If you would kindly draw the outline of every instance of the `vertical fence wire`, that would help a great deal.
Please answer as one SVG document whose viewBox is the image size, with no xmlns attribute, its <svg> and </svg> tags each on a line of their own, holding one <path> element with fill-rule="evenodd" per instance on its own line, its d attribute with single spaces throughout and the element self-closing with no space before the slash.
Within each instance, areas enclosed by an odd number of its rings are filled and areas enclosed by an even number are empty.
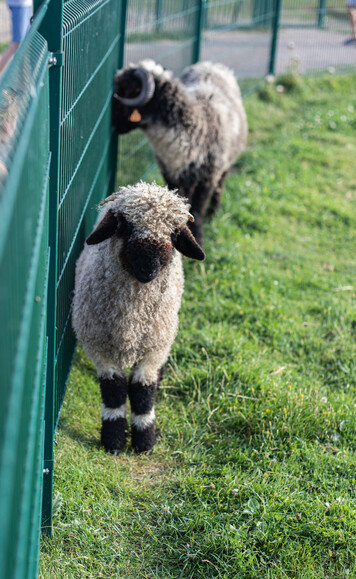
<svg viewBox="0 0 356 579">
<path fill-rule="evenodd" d="M 48 233 L 49 255 L 48 299 L 47 316 L 47 337 L 48 341 L 47 350 L 46 390 L 45 411 L 44 454 L 43 467 L 42 508 L 42 526 L 43 532 L 50 535 L 52 530 L 52 507 L 53 473 L 54 458 L 53 453 L 54 425 L 55 421 L 53 401 L 55 393 L 55 351 L 56 327 L 56 310 L 57 298 L 56 287 L 57 265 L 56 260 L 58 241 L 58 217 L 57 213 L 59 174 L 59 124 L 61 101 L 61 88 L 62 70 L 60 59 L 62 52 L 62 19 L 63 9 L 62 2 L 49 1 L 47 11 L 44 17 L 39 30 L 47 42 L 49 51 L 54 55 L 53 65 L 49 71 L 49 106 L 50 138 L 49 147 L 51 152 L 49 202 L 49 229 Z"/>
</svg>

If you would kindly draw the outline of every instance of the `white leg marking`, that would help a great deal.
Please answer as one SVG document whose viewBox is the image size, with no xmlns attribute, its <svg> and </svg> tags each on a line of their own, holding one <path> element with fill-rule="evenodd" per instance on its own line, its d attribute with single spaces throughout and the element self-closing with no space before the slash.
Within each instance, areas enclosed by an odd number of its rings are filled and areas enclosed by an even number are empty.
<svg viewBox="0 0 356 579">
<path fill-rule="evenodd" d="M 158 378 L 158 372 L 156 363 L 152 368 L 149 364 L 145 365 L 142 365 L 137 369 L 133 372 L 132 379 L 133 382 L 139 382 L 145 386 L 152 384 L 156 382 Z"/>
<path fill-rule="evenodd" d="M 121 406 L 116 408 L 111 408 L 107 407 L 102 402 L 101 409 L 102 419 L 105 420 L 115 420 L 119 418 L 125 418 L 126 416 L 126 403 Z"/>
<path fill-rule="evenodd" d="M 104 365 L 103 363 L 100 363 L 96 364 L 97 368 L 97 374 L 99 379 L 104 378 L 111 379 L 116 375 L 120 377 L 125 377 L 125 375 L 124 371 L 119 368 L 115 368 L 111 366 L 107 365 Z"/>
<path fill-rule="evenodd" d="M 138 415 L 133 412 L 131 414 L 131 423 L 139 430 L 143 430 L 150 426 L 154 423 L 155 417 L 154 407 L 148 413 L 140 415 Z"/>
</svg>

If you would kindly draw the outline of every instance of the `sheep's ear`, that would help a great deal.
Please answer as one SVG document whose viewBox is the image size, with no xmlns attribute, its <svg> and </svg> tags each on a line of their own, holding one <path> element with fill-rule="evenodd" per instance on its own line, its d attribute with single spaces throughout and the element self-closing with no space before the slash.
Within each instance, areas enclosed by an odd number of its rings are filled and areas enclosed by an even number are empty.
<svg viewBox="0 0 356 579">
<path fill-rule="evenodd" d="M 180 252 L 187 257 L 198 260 L 205 260 L 205 254 L 187 226 L 183 226 L 176 234 L 174 237 L 173 242 L 174 247 Z"/>
<path fill-rule="evenodd" d="M 94 245 L 100 243 L 114 234 L 117 229 L 118 225 L 118 221 L 116 217 L 110 209 L 99 223 L 96 228 L 89 236 L 85 242 L 89 245 Z"/>
</svg>

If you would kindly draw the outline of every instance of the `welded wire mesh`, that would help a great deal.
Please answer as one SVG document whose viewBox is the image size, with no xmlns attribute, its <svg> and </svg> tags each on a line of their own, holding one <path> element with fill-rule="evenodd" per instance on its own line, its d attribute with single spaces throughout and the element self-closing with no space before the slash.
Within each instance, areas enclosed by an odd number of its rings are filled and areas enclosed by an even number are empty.
<svg viewBox="0 0 356 579">
<path fill-rule="evenodd" d="M 0 234 L 0 362 L 1 371 L 0 392 L 1 399 L 0 410 L 0 576 L 5 578 L 36 576 L 39 537 L 43 459 L 43 409 L 46 339 L 46 320 L 48 253 L 48 193 L 49 135 L 47 49 L 44 39 L 33 29 L 22 45 L 11 68 L 6 71 L 0 85 L 0 208 L 1 215 Z"/>
<path fill-rule="evenodd" d="M 202 60 L 210 60 L 216 62 L 221 62 L 232 68 L 238 78 L 242 90 L 246 91 L 255 86 L 268 71 L 275 4 L 274 0 L 208 0 L 205 19 L 205 28 L 202 40 L 201 56 Z"/>
<path fill-rule="evenodd" d="M 270 26 L 274 11 L 275 0 L 208 0 L 206 6 L 205 29 L 214 29 L 229 30 L 237 28 L 253 28 Z"/>
<path fill-rule="evenodd" d="M 276 72 L 297 71 L 303 74 L 314 74 L 320 72 L 344 71 L 356 68 L 356 51 L 354 45 L 345 43 L 351 36 L 351 28 L 348 19 L 344 0 L 283 0 L 281 14 L 278 49 L 276 65 Z"/>
<path fill-rule="evenodd" d="M 314 27 L 318 26 L 319 18 L 319 12 L 327 2 L 320 0 L 283 0 L 281 12 L 281 25 L 291 27 L 295 26 L 298 27 Z"/>
<path fill-rule="evenodd" d="M 75 263 L 96 217 L 96 204 L 111 191 L 115 163 L 112 158 L 115 138 L 111 129 L 111 107 L 113 75 L 117 67 L 121 26 L 119 6 L 117 0 L 70 0 L 64 4 L 63 23 L 63 50 L 66 58 L 62 82 L 62 102 L 60 122 L 60 156 L 58 222 L 57 336 L 56 347 L 56 378 L 55 417 L 58 418 L 76 341 L 71 326 L 71 300 L 74 281 Z"/>
</svg>

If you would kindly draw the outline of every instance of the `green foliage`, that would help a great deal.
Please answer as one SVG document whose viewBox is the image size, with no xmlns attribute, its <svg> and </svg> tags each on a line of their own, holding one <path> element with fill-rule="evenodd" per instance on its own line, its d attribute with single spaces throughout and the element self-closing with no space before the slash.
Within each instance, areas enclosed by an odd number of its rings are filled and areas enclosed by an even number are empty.
<svg viewBox="0 0 356 579">
<path fill-rule="evenodd" d="M 4 43 L 5 42 L 0 42 L 0 54 L 3 53 L 8 46 L 9 44 L 8 42 Z"/>
<path fill-rule="evenodd" d="M 356 577 L 355 554 L 356 529 L 355 392 L 356 376 L 355 251 L 356 231 L 355 138 L 356 116 L 355 75 L 305 80 L 303 90 L 280 93 L 269 103 L 254 95 L 246 100 L 250 131 L 249 146 L 225 185 L 221 210 L 206 227 L 205 263 L 185 262 L 186 284 L 180 319 L 180 328 L 157 399 L 158 442 L 151 457 L 135 456 L 129 447 L 120 457 L 107 456 L 99 447 L 100 399 L 93 366 L 78 349 L 57 435 L 55 486 L 61 501 L 54 524 L 54 542 L 42 544 L 40 577 L 53 579 L 66 577 L 155 578 L 281 578 L 311 579 Z"/>
</svg>

